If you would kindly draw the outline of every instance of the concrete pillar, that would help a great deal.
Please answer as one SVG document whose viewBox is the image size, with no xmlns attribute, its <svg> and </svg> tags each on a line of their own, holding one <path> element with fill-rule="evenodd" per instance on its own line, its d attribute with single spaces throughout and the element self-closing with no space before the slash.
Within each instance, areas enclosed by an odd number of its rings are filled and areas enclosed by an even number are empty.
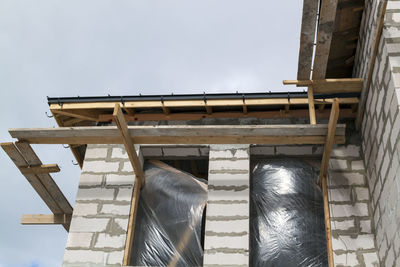
<svg viewBox="0 0 400 267">
<path fill-rule="evenodd" d="M 63 262 L 63 267 L 84 266 L 90 266 L 121 265 L 123 260 L 128 221 L 135 176 L 130 162 L 126 152 L 122 145 L 88 145 L 86 153 L 75 204 Z M 141 156 L 140 151 L 137 149 L 140 158 Z"/>
<path fill-rule="evenodd" d="M 204 266 L 249 266 L 249 170 L 250 166 L 249 157 L 249 145 L 211 145 L 209 155 L 208 198 L 206 214 L 205 237 L 204 260 Z"/>
</svg>

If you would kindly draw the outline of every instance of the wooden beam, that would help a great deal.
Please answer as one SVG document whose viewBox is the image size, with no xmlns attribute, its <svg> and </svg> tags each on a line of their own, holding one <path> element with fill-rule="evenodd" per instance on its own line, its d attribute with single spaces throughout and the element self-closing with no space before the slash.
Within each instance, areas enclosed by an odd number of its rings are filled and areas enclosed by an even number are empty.
<svg viewBox="0 0 400 267">
<path fill-rule="evenodd" d="M 38 178 L 36 175 L 32 174 L 23 174 L 34 189 L 46 204 L 51 211 L 56 214 L 60 214 L 64 213 L 53 198 L 47 189 Z M 24 167 L 28 165 L 26 161 L 20 152 L 14 144 L 15 143 L 1 143 L 2 148 L 18 168 L 20 167 Z"/>
<path fill-rule="evenodd" d="M 323 193 L 324 213 L 325 229 L 326 235 L 326 239 L 328 258 L 328 266 L 330 267 L 334 267 L 333 254 L 332 242 L 331 231 L 331 225 L 330 216 L 329 201 L 328 197 L 327 180 L 326 176 L 323 176 L 321 180 L 322 189 Z"/>
<path fill-rule="evenodd" d="M 339 104 L 336 100 L 332 105 L 331 111 L 331 115 L 328 126 L 328 133 L 326 137 L 326 142 L 324 148 L 321 165 L 319 178 L 319 182 L 323 192 L 324 210 L 325 223 L 326 237 L 328 257 L 328 261 L 329 267 L 334 267 L 332 245 L 331 230 L 330 215 L 328 194 L 327 185 L 327 175 L 329 164 L 330 155 L 333 147 L 335 133 L 336 131 L 339 114 Z"/>
<path fill-rule="evenodd" d="M 313 68 L 312 79 L 324 79 L 326 74 L 327 67 L 332 37 L 334 31 L 336 15 L 338 0 L 322 0 L 321 3 L 319 15 L 319 19 L 316 44 L 314 61 L 313 64 Z"/>
<path fill-rule="evenodd" d="M 132 116 L 135 115 L 135 110 L 132 108 L 123 108 L 124 111 L 128 114 Z"/>
<path fill-rule="evenodd" d="M 72 208 L 68 201 L 54 181 L 48 173 L 40 173 L 25 172 L 23 174 L 34 189 L 54 214 L 72 214 Z M 32 149 L 29 144 L 17 142 L 16 144 L 12 143 L 2 143 L 1 146 L 17 167 L 23 170 L 30 166 L 37 166 L 42 164 Z M 69 224 L 63 224 L 63 226 L 68 232 L 69 228 Z"/>
<path fill-rule="evenodd" d="M 143 109 L 156 108 L 169 107 L 171 108 L 176 107 L 205 107 L 205 104 L 203 100 L 198 101 L 194 100 L 177 100 L 173 101 L 165 99 L 164 104 L 159 101 L 138 101 L 124 102 L 124 109 L 133 108 L 139 108 Z M 57 104 L 51 104 L 50 109 L 54 115 L 59 109 L 68 112 L 75 110 L 77 115 L 80 111 L 97 109 L 114 111 L 113 110 L 116 104 L 120 102 L 98 102 L 96 103 L 66 103 L 61 106 Z M 300 105 L 309 103 L 307 97 L 297 98 L 291 98 L 289 104 L 287 96 L 284 98 L 268 98 L 246 99 L 246 105 L 249 106 L 272 105 L 283 104 Z M 240 107 L 244 104 L 242 99 L 235 99 L 217 100 L 209 99 L 207 101 L 207 105 L 212 107 L 217 106 L 223 106 L 230 107 L 235 106 Z M 327 80 L 314 81 L 318 83 L 326 81 L 328 83 L 334 83 L 336 86 L 341 83 L 345 84 L 356 83 L 363 79 L 325 79 Z M 309 80 L 299 80 L 302 83 L 298 86 L 306 86 L 311 85 Z M 291 82 L 297 82 L 298 80 L 295 80 Z"/>
<path fill-rule="evenodd" d="M 61 209 L 63 214 L 72 214 L 72 208 L 68 201 L 55 182 L 49 174 L 50 173 L 44 173 L 36 175 L 45 187 Z M 16 142 L 15 144 L 16 146 L 23 156 L 28 164 L 28 166 L 37 165 L 42 165 L 42 163 L 32 148 L 29 143 L 23 142 Z"/>
<path fill-rule="evenodd" d="M 290 104 L 286 104 L 288 105 L 285 105 L 285 114 L 288 114 L 290 111 Z"/>
<path fill-rule="evenodd" d="M 318 8 L 318 1 L 314 0 L 303 0 L 303 9 L 301 29 L 300 42 L 299 57 L 298 66 L 297 79 L 303 80 L 306 79 L 310 79 L 311 70 L 312 64 L 312 59 L 314 47 L 315 31 L 317 18 Z"/>
<path fill-rule="evenodd" d="M 316 124 L 316 117 L 315 108 L 314 99 L 313 86 L 311 85 L 309 86 L 308 87 L 308 96 L 309 104 L 308 102 L 309 107 L 310 119 L 310 124 Z"/>
<path fill-rule="evenodd" d="M 86 110 L 77 112 L 71 111 L 61 110 L 57 109 L 59 110 L 54 110 L 54 113 L 72 117 L 83 120 L 97 121 L 99 113 L 93 110 Z"/>
<path fill-rule="evenodd" d="M 213 113 L 212 108 L 212 107 L 206 104 L 205 107 L 207 114 L 210 115 Z"/>
<path fill-rule="evenodd" d="M 166 105 L 162 105 L 162 109 L 164 114 L 167 115 L 168 115 L 172 112 L 170 112 L 170 108 L 165 106 Z"/>
<path fill-rule="evenodd" d="M 153 120 L 151 121 L 170 120 L 198 120 L 206 118 L 246 118 L 250 117 L 261 118 L 301 118 L 308 117 L 309 113 L 308 109 L 309 108 L 305 109 L 297 109 L 289 110 L 289 112 L 282 113 L 279 111 L 262 111 L 248 112 L 245 114 L 242 112 L 215 112 L 210 115 L 203 113 L 173 113 L 167 116 L 160 113 L 138 114 L 133 115 L 135 116 L 125 115 L 126 121 L 146 121 Z M 341 118 L 354 118 L 355 116 L 351 109 L 343 109 L 341 113 Z M 341 104 L 354 104 L 358 103 L 358 98 L 342 98 Z M 333 102 L 328 99 L 314 99 L 315 104 L 329 104 Z M 112 120 L 112 114 L 106 114 L 100 116 L 100 120 L 103 121 L 108 122 Z M 317 118 L 329 118 L 330 111 L 317 113 Z M 307 103 L 303 104 L 307 106 Z"/>
<path fill-rule="evenodd" d="M 379 20 L 375 36 L 374 41 L 371 59 L 368 71 L 365 87 L 361 95 L 360 99 L 360 103 L 358 109 L 356 121 L 355 122 L 357 132 L 360 130 L 363 117 L 365 110 L 366 101 L 368 97 L 369 92 L 372 80 L 373 72 L 375 66 L 376 58 L 383 29 L 385 16 L 388 2 L 389 1 L 385 0 L 382 4 L 380 10 Z"/>
<path fill-rule="evenodd" d="M 19 171 L 20 170 L 22 174 L 42 174 L 49 173 L 60 172 L 60 169 L 58 165 L 56 164 L 48 164 L 46 165 L 39 165 L 33 166 L 19 167 Z"/>
<path fill-rule="evenodd" d="M 310 80 L 284 80 L 283 83 L 285 85 L 295 85 L 299 87 L 307 87 L 312 85 L 315 93 L 327 94 L 334 93 L 360 93 L 362 89 L 363 83 L 363 79 L 359 78 L 345 78 L 341 79 L 332 79 Z"/>
<path fill-rule="evenodd" d="M 135 173 L 136 181 L 139 181 L 140 185 L 143 186 L 145 181 L 144 176 L 143 170 L 139 159 L 133 142 L 121 108 L 119 104 L 116 104 L 113 115 L 114 116 L 114 120 L 117 126 L 119 132 L 122 138 L 122 140 Z"/>
<path fill-rule="evenodd" d="M 140 194 L 140 188 L 139 183 L 135 183 L 131 201 L 130 214 L 128 222 L 128 228 L 126 240 L 125 247 L 124 251 L 123 266 L 127 266 L 131 264 L 130 263 L 133 247 L 134 233 L 136 221 L 137 211 Z"/>
<path fill-rule="evenodd" d="M 328 128 L 328 132 L 326 138 L 323 155 L 322 158 L 320 172 L 319 179 L 320 181 L 322 177 L 327 175 L 330 156 L 334 142 L 334 139 L 338 125 L 337 124 L 338 119 L 339 115 L 339 105 L 338 101 L 335 101 L 332 105 L 331 111 L 331 115 L 329 121 Z"/>
<path fill-rule="evenodd" d="M 49 214 L 51 215 L 43 214 L 23 214 L 21 220 L 21 224 L 26 225 L 45 225 L 56 224 L 60 224 L 64 225 L 65 224 L 69 225 L 71 221 L 72 215 L 70 214 Z"/>
<path fill-rule="evenodd" d="M 9 131 L 12 137 L 34 144 L 62 144 L 66 143 L 89 144 L 124 144 L 125 140 L 131 139 L 132 144 L 229 144 L 233 143 L 246 144 L 324 144 L 328 130 L 328 125 L 319 124 L 313 125 L 301 125 L 221 125 L 217 126 L 213 125 L 193 126 L 182 125 L 160 126 L 128 126 L 128 133 L 125 133 L 126 138 L 122 138 L 117 127 L 113 126 L 89 127 L 52 128 L 34 129 L 10 129 Z M 340 143 L 344 143 L 345 125 L 339 125 L 335 138 L 335 142 Z"/>
</svg>

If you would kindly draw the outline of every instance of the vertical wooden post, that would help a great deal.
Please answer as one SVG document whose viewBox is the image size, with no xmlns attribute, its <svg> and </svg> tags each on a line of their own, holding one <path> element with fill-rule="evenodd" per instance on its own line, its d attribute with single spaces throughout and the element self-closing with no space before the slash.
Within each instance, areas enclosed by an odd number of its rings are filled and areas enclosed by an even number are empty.
<svg viewBox="0 0 400 267">
<path fill-rule="evenodd" d="M 308 85 L 308 100 L 309 108 L 310 124 L 316 124 L 316 117 L 314 101 L 313 90 L 313 88 L 311 84 L 309 87 Z"/>
<path fill-rule="evenodd" d="M 135 183 L 131 201 L 130 214 L 128 224 L 128 228 L 124 251 L 123 266 L 128 266 L 130 263 L 132 253 L 133 245 L 134 233 L 136 221 L 137 211 L 140 194 L 140 184 L 136 182 L 138 182 L 138 178 Z"/>
<path fill-rule="evenodd" d="M 339 113 L 339 102 L 337 98 L 335 98 L 332 106 L 328 127 L 328 131 L 325 145 L 321 165 L 319 179 L 319 183 L 322 188 L 323 196 L 324 211 L 325 223 L 326 239 L 327 245 L 328 259 L 329 267 L 334 267 L 332 245 L 331 230 L 330 215 L 328 194 L 327 183 L 327 175 L 330 155 L 332 150 Z"/>
<path fill-rule="evenodd" d="M 144 185 L 145 179 L 141 163 L 137 154 L 126 123 L 124 115 L 121 108 L 119 104 L 116 104 L 114 110 L 113 116 L 116 124 L 123 140 L 124 145 L 132 165 L 133 169 L 135 173 L 135 180 L 133 192 L 131 201 L 130 214 L 128 224 L 127 234 L 125 246 L 123 262 L 123 266 L 129 265 L 132 252 L 134 234 L 137 212 L 138 205 L 140 193 L 140 188 Z"/>
<path fill-rule="evenodd" d="M 327 187 L 327 181 L 326 176 L 323 176 L 321 180 L 322 186 L 323 195 L 324 211 L 324 216 L 326 236 L 326 240 L 328 257 L 328 266 L 330 267 L 334 267 L 333 256 L 332 242 L 331 231 L 330 212 L 329 207 L 329 203 Z"/>
</svg>

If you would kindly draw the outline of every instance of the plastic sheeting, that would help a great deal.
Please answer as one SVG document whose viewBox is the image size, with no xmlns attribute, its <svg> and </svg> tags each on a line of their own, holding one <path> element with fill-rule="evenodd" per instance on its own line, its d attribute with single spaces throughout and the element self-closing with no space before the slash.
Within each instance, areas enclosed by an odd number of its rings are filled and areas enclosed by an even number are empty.
<svg viewBox="0 0 400 267">
<path fill-rule="evenodd" d="M 141 191 L 136 222 L 132 255 L 131 261 L 131 265 L 138 266 L 202 266 L 203 260 L 203 252 L 201 238 L 202 221 L 204 208 L 207 200 L 207 188 L 206 181 L 198 179 L 191 175 L 173 168 L 166 164 L 158 161 L 151 161 L 145 163 L 145 170 L 146 182 L 144 187 Z"/>
<path fill-rule="evenodd" d="M 251 190 L 250 251 L 250 266 L 310 267 L 319 266 L 328 266 L 324 220 L 324 216 L 322 192 L 316 184 L 318 174 L 317 169 L 313 167 L 306 161 L 294 159 L 272 159 L 256 161 L 252 168 Z"/>
</svg>

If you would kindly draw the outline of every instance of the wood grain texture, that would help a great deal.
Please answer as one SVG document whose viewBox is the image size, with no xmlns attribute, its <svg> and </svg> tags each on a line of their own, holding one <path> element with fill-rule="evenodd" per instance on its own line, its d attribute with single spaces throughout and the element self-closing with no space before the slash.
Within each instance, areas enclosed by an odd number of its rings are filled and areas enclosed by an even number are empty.
<svg viewBox="0 0 400 267">
<path fill-rule="evenodd" d="M 318 9 L 318 0 L 303 0 L 303 8 L 301 29 L 300 42 L 299 55 L 298 68 L 297 79 L 302 80 L 306 79 L 310 79 L 311 70 L 312 64 L 312 59 L 314 47 L 315 32 L 316 28 L 316 24 Z"/>
<path fill-rule="evenodd" d="M 317 37 L 313 67 L 312 79 L 324 79 L 326 73 L 331 43 L 332 38 L 334 30 L 336 14 L 338 0 L 322 0 L 321 2 L 319 22 L 318 24 Z"/>
<path fill-rule="evenodd" d="M 121 108 L 119 104 L 116 104 L 113 115 L 114 116 L 114 120 L 117 126 L 119 132 L 122 138 L 122 141 L 124 145 L 132 166 L 135 173 L 135 178 L 139 180 L 141 186 L 143 186 L 145 181 L 142 166 L 138 156 L 127 125 Z"/>
<path fill-rule="evenodd" d="M 316 124 L 318 125 L 230 125 L 212 126 L 208 125 L 200 126 L 188 126 L 184 125 L 164 126 L 129 126 L 128 128 L 133 144 L 229 144 L 233 143 L 244 144 L 324 144 L 326 140 L 326 136 L 328 132 L 328 125 Z M 124 140 L 115 126 L 105 126 L 103 127 L 83 127 L 28 129 L 10 129 L 9 131 L 12 137 L 35 144 L 61 144 L 66 143 L 75 144 L 123 144 Z M 344 143 L 345 125 L 338 125 L 338 129 L 334 140 L 338 143 Z"/>
<path fill-rule="evenodd" d="M 26 225 L 45 225 L 60 224 L 64 225 L 65 224 L 70 224 L 72 216 L 71 214 L 24 214 L 21 219 L 21 224 Z"/>
</svg>

